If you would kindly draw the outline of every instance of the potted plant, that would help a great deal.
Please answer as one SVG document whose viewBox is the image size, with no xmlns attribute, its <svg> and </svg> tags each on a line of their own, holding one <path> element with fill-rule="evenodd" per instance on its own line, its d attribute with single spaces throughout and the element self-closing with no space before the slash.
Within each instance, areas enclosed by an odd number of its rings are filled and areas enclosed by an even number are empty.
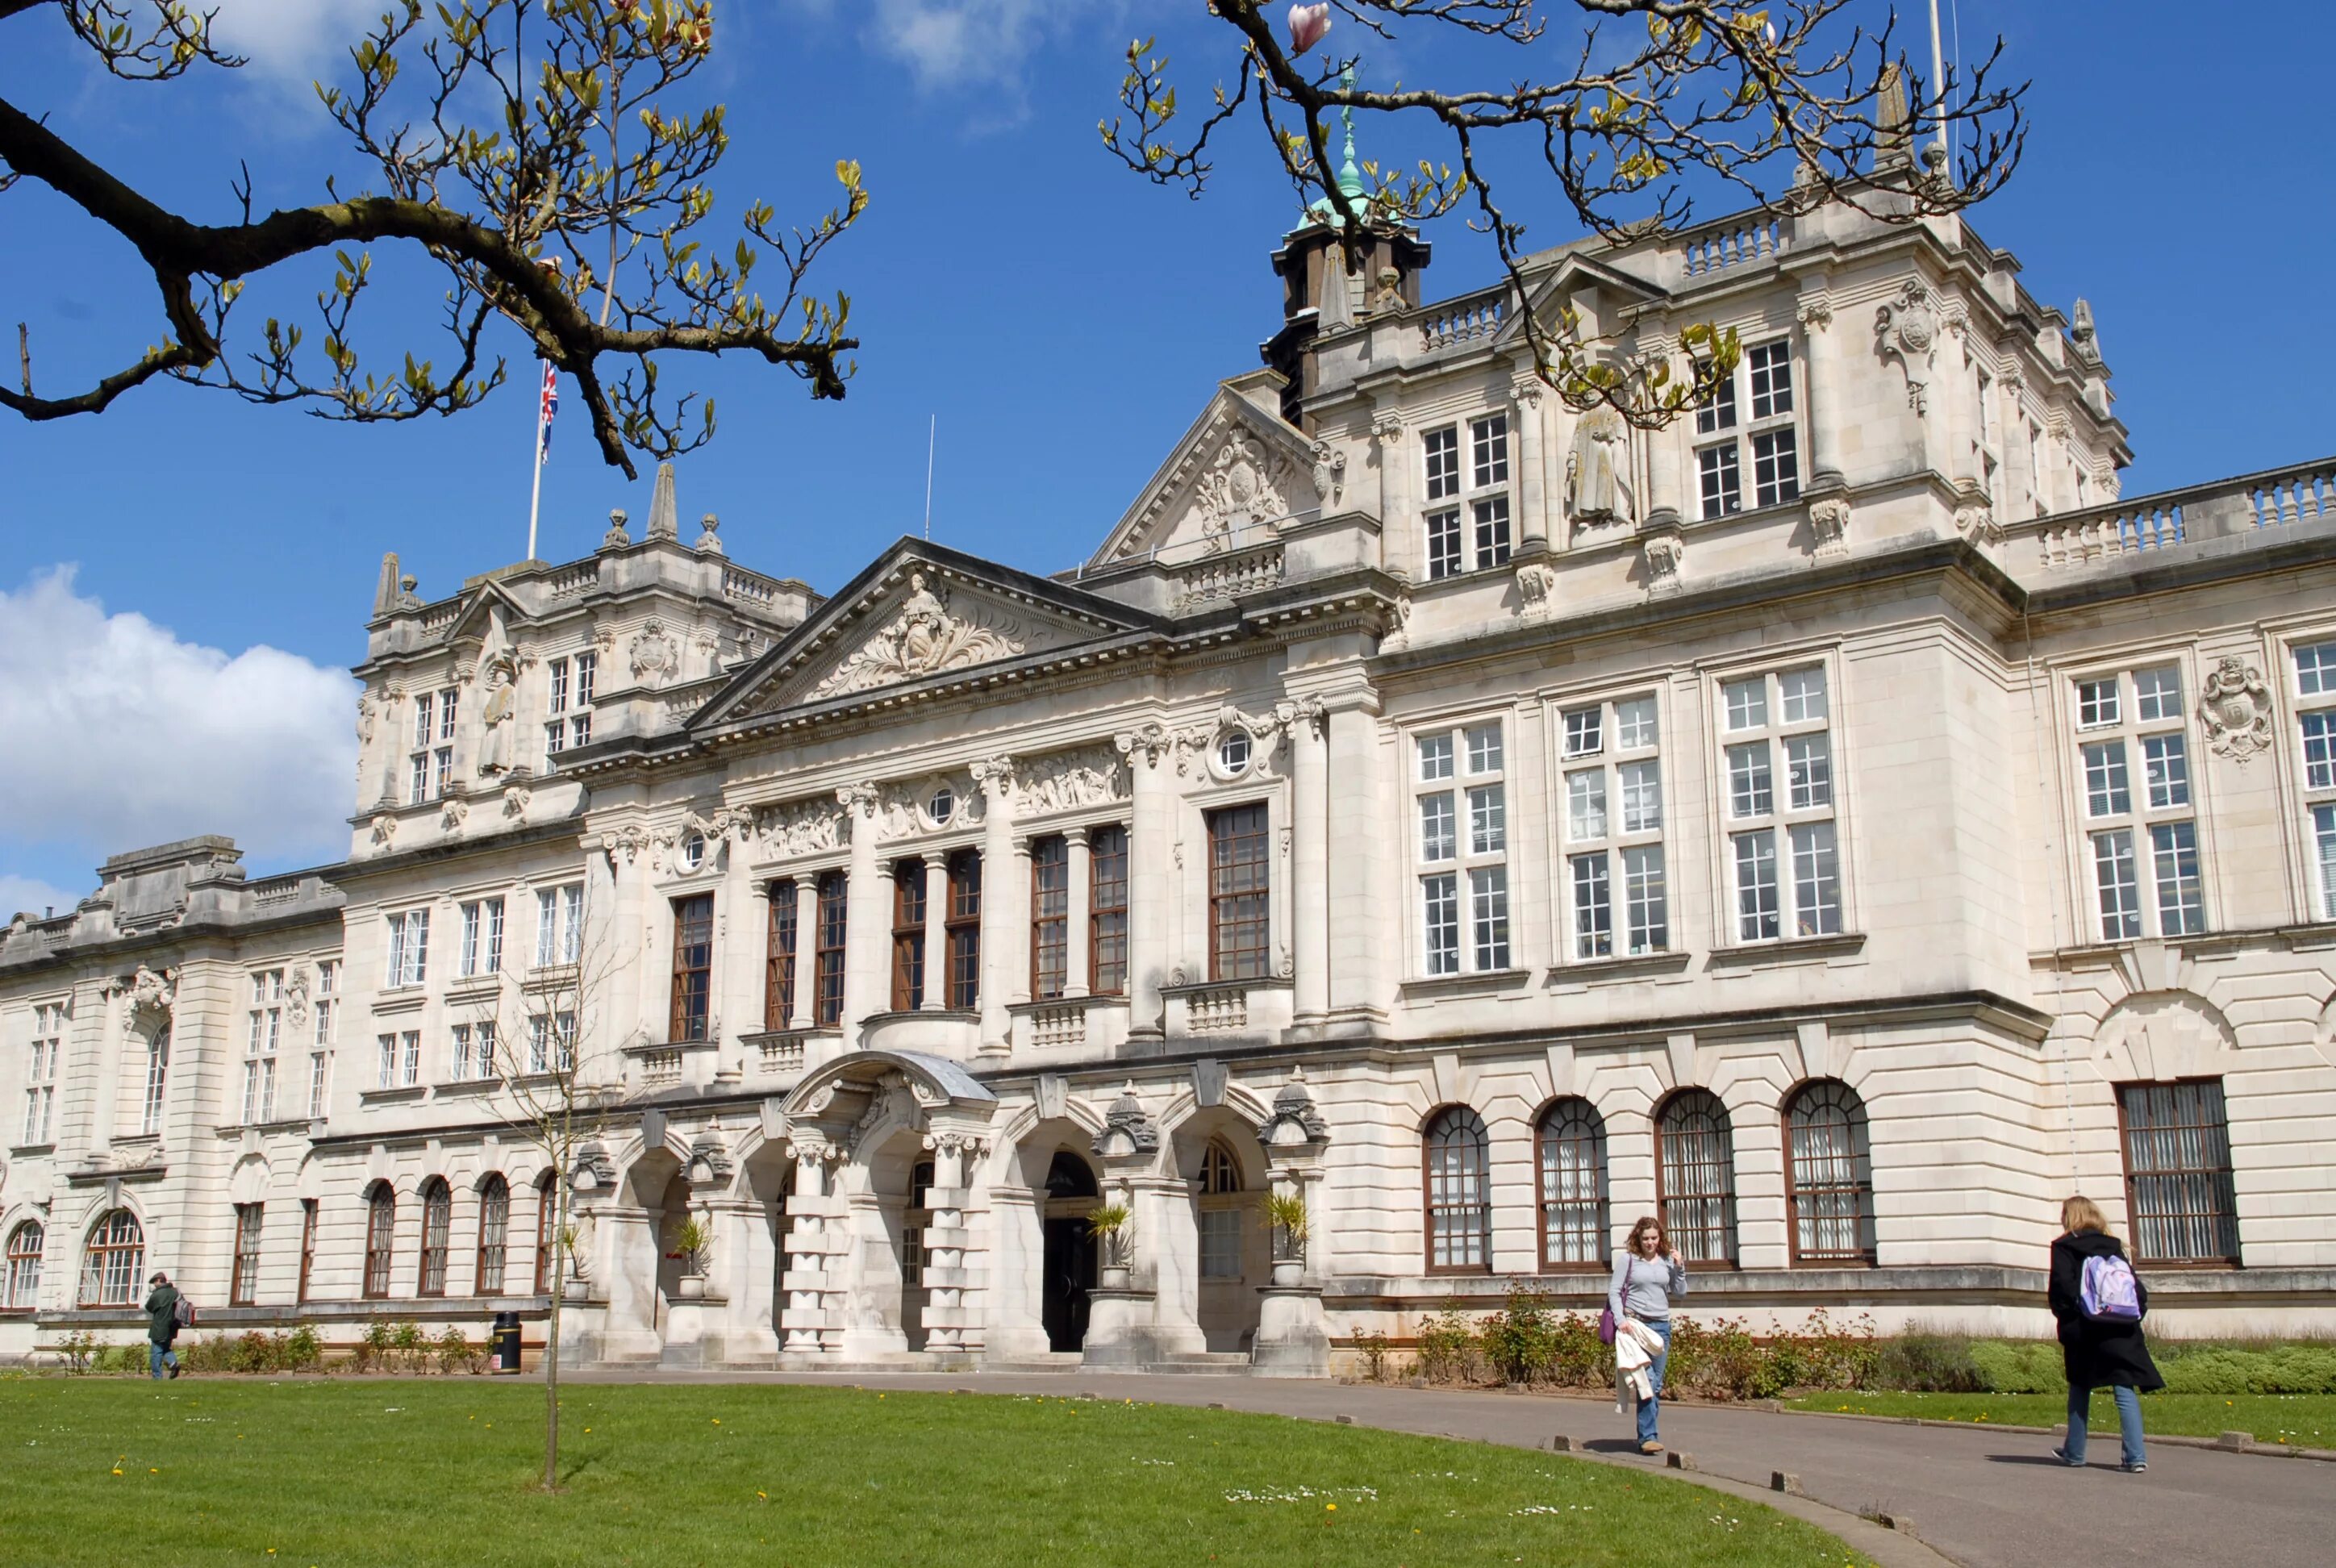
<svg viewBox="0 0 2336 1568">
<path fill-rule="evenodd" d="M 1127 1257 L 1127 1244 L 1132 1212 L 1126 1204 L 1115 1202 L 1099 1207 L 1089 1214 L 1087 1222 L 1090 1234 L 1096 1239 L 1103 1251 L 1100 1270 L 1100 1289 L 1115 1290 L 1128 1289 L 1130 1271 Z"/>
<path fill-rule="evenodd" d="M 1304 1197 L 1297 1192 L 1273 1193 L 1266 1200 L 1266 1214 L 1274 1234 L 1272 1281 L 1276 1288 L 1294 1288 L 1300 1283 L 1305 1267 L 1304 1248 L 1309 1227 L 1309 1212 Z"/>
<path fill-rule="evenodd" d="M 679 1296 L 685 1300 L 703 1300 L 706 1290 L 706 1270 L 714 1239 L 712 1228 L 696 1215 L 690 1215 L 676 1226 L 669 1240 L 674 1250 L 671 1255 L 682 1262 L 684 1272 L 679 1283 Z"/>
<path fill-rule="evenodd" d="M 566 1276 L 559 1284 L 565 1300 L 579 1301 L 589 1300 L 590 1292 L 587 1262 L 579 1248 L 580 1232 L 577 1225 L 569 1225 L 560 1232 L 560 1251 L 567 1264 Z"/>
</svg>

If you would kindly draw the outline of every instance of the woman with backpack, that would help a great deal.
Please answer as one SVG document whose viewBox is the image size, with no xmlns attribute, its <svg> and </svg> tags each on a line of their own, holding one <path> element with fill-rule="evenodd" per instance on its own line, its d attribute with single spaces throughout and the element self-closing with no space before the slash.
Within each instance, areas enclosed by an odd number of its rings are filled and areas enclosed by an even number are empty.
<svg viewBox="0 0 2336 1568">
<path fill-rule="evenodd" d="M 1660 1399 L 1667 1366 L 1670 1300 L 1687 1293 L 1685 1261 L 1671 1248 L 1660 1219 L 1646 1214 L 1633 1224 L 1625 1245 L 1615 1260 L 1606 1318 L 1601 1324 L 1601 1338 L 1613 1344 L 1630 1322 L 1642 1327 L 1656 1341 L 1645 1374 L 1650 1393 L 1637 1401 L 1636 1421 L 1640 1452 L 1650 1456 L 1663 1453 L 1658 1427 Z"/>
<path fill-rule="evenodd" d="M 2051 1245 L 2048 1303 L 2056 1320 L 2068 1390 L 2067 1437 L 2054 1456 L 2071 1467 L 2086 1464 L 2089 1398 L 2095 1388 L 2111 1388 L 2118 1411 L 2123 1472 L 2137 1475 L 2146 1469 L 2138 1393 L 2165 1386 L 2148 1353 L 2141 1327 L 2148 1293 L 2136 1275 L 2119 1241 L 2107 1233 L 2106 1216 L 2089 1199 L 2076 1195 L 2064 1202 L 2061 1217 L 2064 1232 Z"/>
</svg>

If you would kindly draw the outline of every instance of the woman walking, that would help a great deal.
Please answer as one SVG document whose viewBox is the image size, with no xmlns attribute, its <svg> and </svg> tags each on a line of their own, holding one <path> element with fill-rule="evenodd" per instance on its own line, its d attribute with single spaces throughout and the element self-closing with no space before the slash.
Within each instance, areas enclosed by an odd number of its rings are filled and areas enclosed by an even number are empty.
<svg viewBox="0 0 2336 1568">
<path fill-rule="evenodd" d="M 2095 1388 L 2110 1387 L 2117 1407 L 2122 1451 L 2121 1471 L 2137 1475 L 2146 1468 L 2138 1393 L 2165 1386 L 2148 1353 L 2141 1327 L 2147 1302 L 2146 1289 L 2135 1275 L 2119 1241 L 2107 1233 L 2106 1216 L 2090 1200 L 2077 1195 L 2063 1202 L 2063 1233 L 2051 1243 L 2048 1303 L 2056 1320 L 2068 1390 L 2067 1438 L 2053 1455 L 2070 1467 L 2086 1464 L 2089 1398 Z"/>
<path fill-rule="evenodd" d="M 1635 1222 L 1623 1249 L 1616 1256 L 1608 1304 L 1617 1325 L 1632 1319 L 1649 1329 L 1661 1344 L 1647 1371 L 1651 1393 L 1637 1405 L 1637 1427 L 1640 1453 L 1651 1456 L 1664 1452 L 1658 1428 L 1660 1400 L 1667 1364 L 1671 1300 L 1687 1293 L 1685 1261 L 1670 1248 L 1661 1222 L 1655 1215 L 1646 1215 Z"/>
</svg>

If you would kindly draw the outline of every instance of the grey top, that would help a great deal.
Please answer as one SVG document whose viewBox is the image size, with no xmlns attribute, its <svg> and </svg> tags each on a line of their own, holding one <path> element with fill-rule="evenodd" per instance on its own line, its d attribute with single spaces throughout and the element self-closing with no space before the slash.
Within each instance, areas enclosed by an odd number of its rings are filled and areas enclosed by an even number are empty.
<svg viewBox="0 0 2336 1568">
<path fill-rule="evenodd" d="M 1668 1320 L 1670 1299 L 1687 1294 L 1687 1280 L 1684 1263 L 1676 1254 L 1667 1260 L 1660 1256 L 1650 1260 L 1617 1251 L 1608 1304 L 1618 1319 L 1628 1315 L 1644 1320 Z"/>
</svg>

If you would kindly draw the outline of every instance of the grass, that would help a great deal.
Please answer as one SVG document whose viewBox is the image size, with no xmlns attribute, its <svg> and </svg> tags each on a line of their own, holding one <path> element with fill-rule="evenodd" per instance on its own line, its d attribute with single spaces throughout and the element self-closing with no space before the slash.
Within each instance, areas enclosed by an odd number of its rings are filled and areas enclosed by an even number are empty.
<svg viewBox="0 0 2336 1568">
<path fill-rule="evenodd" d="M 557 1565 L 746 1563 L 832 1568 L 860 1564 L 1260 1564 L 1430 1568 L 1480 1563 L 1638 1564 L 1654 1540 L 1667 1565 L 1862 1563 L 1831 1535 L 1771 1510 L 1650 1475 L 1518 1450 L 1242 1414 L 1087 1400 L 739 1386 L 573 1386 L 563 1397 L 563 1492 L 540 1494 L 540 1387 L 462 1380 L 141 1380 L 41 1378 L 0 1381 L 0 1561 L 46 1564 Z"/>
<path fill-rule="evenodd" d="M 2223 1395 L 2158 1392 L 2142 1397 L 2145 1431 L 2214 1437 L 2225 1430 L 2248 1430 L 2262 1443 L 2336 1449 L 2336 1395 Z M 2059 1426 L 2065 1418 L 2065 1394 L 1931 1394 L 1892 1392 L 1849 1393 L 1813 1393 L 1788 1402 L 1797 1409 L 2042 1427 Z M 2117 1417 L 2112 1396 L 2105 1388 L 2093 1395 L 2088 1425 L 2096 1438 L 2115 1429 Z"/>
</svg>

